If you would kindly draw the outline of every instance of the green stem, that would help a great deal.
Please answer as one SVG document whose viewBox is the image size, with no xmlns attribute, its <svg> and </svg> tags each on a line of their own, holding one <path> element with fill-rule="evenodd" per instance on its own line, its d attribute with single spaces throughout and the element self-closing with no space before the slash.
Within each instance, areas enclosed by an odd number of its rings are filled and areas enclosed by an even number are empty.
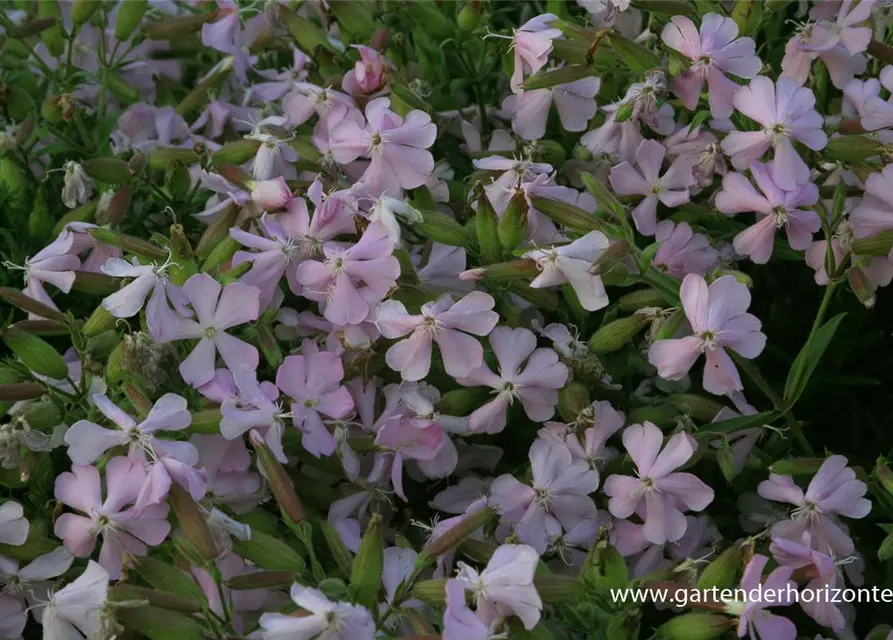
<svg viewBox="0 0 893 640">
<path fill-rule="evenodd" d="M 808 353 L 808 349 L 822 324 L 828 308 L 832 296 L 839 282 L 831 279 L 825 289 L 824 295 L 804 348 Z"/>
</svg>

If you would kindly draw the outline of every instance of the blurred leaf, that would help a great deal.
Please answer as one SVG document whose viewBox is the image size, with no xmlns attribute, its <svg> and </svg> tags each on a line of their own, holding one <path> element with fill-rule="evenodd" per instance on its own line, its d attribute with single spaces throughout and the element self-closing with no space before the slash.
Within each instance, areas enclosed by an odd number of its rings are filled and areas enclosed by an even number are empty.
<svg viewBox="0 0 893 640">
<path fill-rule="evenodd" d="M 802 348 L 791 367 L 785 383 L 783 399 L 787 408 L 794 406 L 805 389 L 820 360 L 831 342 L 838 328 L 846 313 L 841 313 L 834 317 L 822 326 L 815 334 L 813 340 Z"/>
</svg>

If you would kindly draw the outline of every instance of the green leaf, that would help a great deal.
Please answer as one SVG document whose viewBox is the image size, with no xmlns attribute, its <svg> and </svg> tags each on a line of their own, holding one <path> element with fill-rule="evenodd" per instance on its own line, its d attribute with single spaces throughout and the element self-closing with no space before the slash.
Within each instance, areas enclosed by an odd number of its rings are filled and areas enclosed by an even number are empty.
<svg viewBox="0 0 893 640">
<path fill-rule="evenodd" d="M 185 573 L 176 567 L 154 558 L 148 556 L 139 558 L 133 569 L 145 582 L 155 589 L 172 594 L 179 597 L 200 602 L 205 599 L 204 593 L 195 581 Z"/>
<path fill-rule="evenodd" d="M 796 358 L 790 369 L 784 388 L 784 396 L 785 406 L 789 408 L 794 406 L 805 389 L 821 358 L 829 345 L 846 313 L 841 313 L 834 317 L 822 326 L 815 334 L 812 340 L 805 345 Z"/>
<path fill-rule="evenodd" d="M 284 570 L 302 573 L 306 564 L 302 556 L 290 546 L 275 537 L 253 530 L 250 540 L 233 540 L 233 549 L 237 554 L 246 558 L 265 569 L 274 570 Z"/>
<path fill-rule="evenodd" d="M 132 608 L 126 607 L 117 607 L 115 614 L 118 622 L 132 630 L 152 640 L 168 640 L 173 637 L 179 640 L 201 640 L 207 636 L 205 629 L 196 618 L 170 609 L 149 605 L 150 606 Z"/>
<path fill-rule="evenodd" d="M 654 53 L 638 44 L 616 33 L 612 33 L 608 38 L 614 50 L 625 64 L 635 73 L 642 74 L 661 66 L 661 61 Z"/>
<path fill-rule="evenodd" d="M 695 436 L 709 435 L 726 434 L 744 429 L 763 426 L 772 422 L 779 417 L 779 413 L 775 411 L 769 411 L 756 414 L 738 417 L 710 423 L 703 426 L 698 429 Z"/>
<path fill-rule="evenodd" d="M 537 74 L 530 77 L 524 81 L 523 86 L 524 90 L 531 90 L 547 88 L 568 83 L 585 78 L 598 75 L 600 70 L 594 65 L 570 65 L 565 67 Z"/>
</svg>

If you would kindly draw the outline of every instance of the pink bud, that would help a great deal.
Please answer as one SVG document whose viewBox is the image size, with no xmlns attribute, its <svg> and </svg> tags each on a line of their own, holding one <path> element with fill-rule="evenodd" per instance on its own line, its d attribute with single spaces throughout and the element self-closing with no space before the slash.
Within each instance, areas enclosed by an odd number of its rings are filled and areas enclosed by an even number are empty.
<svg viewBox="0 0 893 640">
<path fill-rule="evenodd" d="M 251 192 L 251 199 L 266 211 L 273 211 L 285 208 L 292 198 L 292 194 L 284 178 L 280 176 L 275 179 L 258 181 L 254 183 Z"/>
<path fill-rule="evenodd" d="M 458 276 L 460 280 L 465 281 L 478 281 L 484 278 L 486 272 L 486 268 L 476 268 L 461 272 Z"/>
</svg>

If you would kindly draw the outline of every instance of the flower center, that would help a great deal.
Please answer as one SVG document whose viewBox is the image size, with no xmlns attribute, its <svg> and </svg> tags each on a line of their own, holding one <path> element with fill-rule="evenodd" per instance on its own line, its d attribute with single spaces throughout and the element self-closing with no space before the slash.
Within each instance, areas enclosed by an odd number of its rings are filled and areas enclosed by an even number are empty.
<svg viewBox="0 0 893 640">
<path fill-rule="evenodd" d="M 803 505 L 799 507 L 792 512 L 792 517 L 795 519 L 804 519 L 808 521 L 815 521 L 822 512 L 816 503 L 807 500 Z"/>
<path fill-rule="evenodd" d="M 714 350 L 717 346 L 717 338 L 713 332 L 709 331 L 704 331 L 697 335 L 701 342 L 701 350 L 702 352 Z"/>
<path fill-rule="evenodd" d="M 215 337 L 217 333 L 217 329 L 214 327 L 207 327 L 204 331 L 204 336 L 207 338 L 211 339 L 215 338 Z"/>
<path fill-rule="evenodd" d="M 778 230 L 786 226 L 788 219 L 788 212 L 786 208 L 782 206 L 773 207 L 771 215 L 775 218 L 775 225 Z"/>
<path fill-rule="evenodd" d="M 319 406 L 319 399 L 305 399 L 302 403 L 304 407 L 310 409 L 314 409 Z"/>
<path fill-rule="evenodd" d="M 769 130 L 773 138 L 773 142 L 777 142 L 781 138 L 790 136 L 791 131 L 786 125 L 785 123 L 775 123 Z"/>
<path fill-rule="evenodd" d="M 436 336 L 442 324 L 434 317 L 428 315 L 423 321 L 421 325 L 421 329 L 431 337 Z"/>
</svg>

